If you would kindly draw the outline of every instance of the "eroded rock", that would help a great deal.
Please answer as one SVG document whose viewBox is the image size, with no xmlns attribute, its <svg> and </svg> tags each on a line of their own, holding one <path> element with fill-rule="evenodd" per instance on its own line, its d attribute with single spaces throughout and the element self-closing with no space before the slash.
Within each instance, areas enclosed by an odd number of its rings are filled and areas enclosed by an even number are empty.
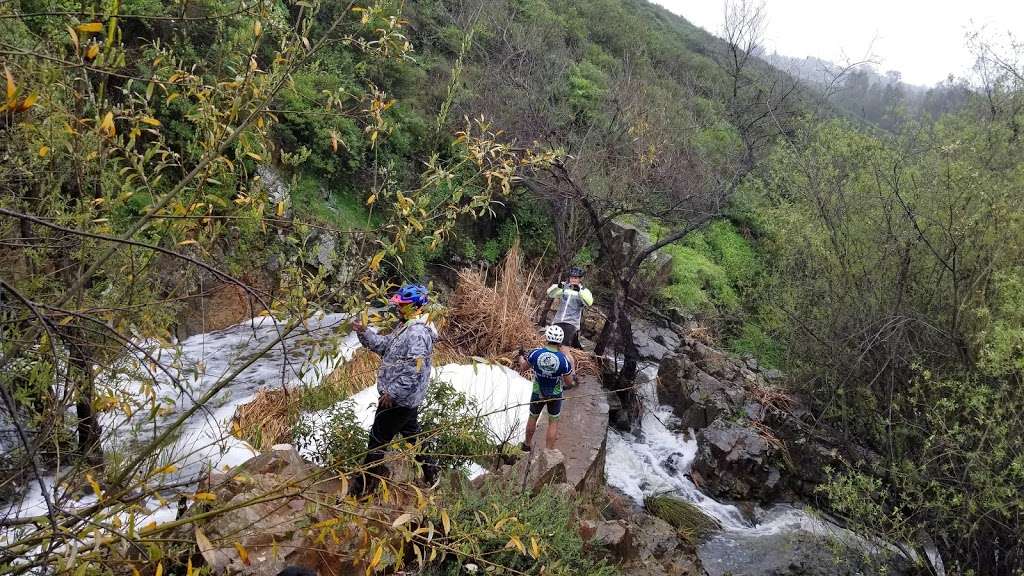
<svg viewBox="0 0 1024 576">
<path fill-rule="evenodd" d="M 717 420 L 697 434 L 698 452 L 692 467 L 705 482 L 708 489 L 714 494 L 740 500 L 768 500 L 777 495 L 782 487 L 782 476 L 772 457 L 773 448 L 766 438 L 751 428 Z"/>
</svg>

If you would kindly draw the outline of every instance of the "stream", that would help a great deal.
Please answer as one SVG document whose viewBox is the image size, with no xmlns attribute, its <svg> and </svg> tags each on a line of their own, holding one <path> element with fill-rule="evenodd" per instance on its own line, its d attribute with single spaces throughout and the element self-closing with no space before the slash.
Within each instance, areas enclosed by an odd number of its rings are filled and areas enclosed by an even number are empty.
<svg viewBox="0 0 1024 576">
<path fill-rule="evenodd" d="M 724 527 L 698 548 L 702 563 L 710 576 L 775 574 L 779 568 L 825 563 L 834 558 L 826 543 L 841 543 L 871 554 L 880 547 L 849 531 L 792 505 L 778 505 L 744 514 L 735 506 L 718 502 L 698 489 L 688 477 L 698 446 L 689 432 L 677 430 L 671 410 L 657 403 L 656 388 L 657 365 L 647 364 L 642 371 L 641 395 L 648 408 L 635 434 L 608 429 L 606 469 L 607 482 L 641 504 L 645 495 L 668 492 L 690 501 Z M 321 314 L 308 319 L 279 345 L 247 367 L 208 406 L 192 415 L 185 423 L 172 446 L 159 455 L 159 466 L 175 465 L 165 482 L 196 482 L 209 468 L 220 469 L 240 464 L 256 453 L 249 445 L 229 434 L 231 419 L 237 407 L 251 400 L 258 389 L 315 385 L 353 354 L 360 345 L 354 335 L 340 330 L 346 317 L 340 314 Z M 277 337 L 283 325 L 268 317 L 260 317 L 224 330 L 192 336 L 172 348 L 146 343 L 158 364 L 180 381 L 176 387 L 169 376 L 148 365 L 154 376 L 147 378 L 108 378 L 99 393 L 134 399 L 136 412 L 111 410 L 103 416 L 104 448 L 107 454 L 129 454 L 162 432 L 203 393 Z M 501 366 L 478 364 L 435 367 L 435 375 L 476 399 L 487 414 L 489 427 L 499 436 L 521 439 L 531 384 L 515 372 Z M 95 495 L 77 493 L 57 480 L 62 472 L 55 469 L 43 482 L 52 500 L 64 508 L 77 508 L 95 502 Z M 137 527 L 176 519 L 176 503 L 150 499 L 145 502 L 142 511 L 127 516 L 122 520 Z M 5 517 L 23 517 L 47 513 L 40 486 L 33 481 L 20 500 L 5 505 Z M 349 399 L 366 427 L 371 421 L 377 392 L 370 387 Z M 324 430 L 329 411 L 308 414 L 317 430 Z M 0 542 L 10 541 L 19 535 L 13 530 L 0 534 Z M 143 408 L 147 406 L 158 414 L 154 421 Z M 145 369 L 150 362 L 136 361 L 138 369 Z M 321 436 L 315 434 L 312 449 Z"/>
<path fill-rule="evenodd" d="M 886 543 L 872 541 L 800 507 L 788 504 L 777 504 L 767 508 L 756 507 L 746 515 L 733 505 L 719 502 L 704 493 L 692 482 L 689 475 L 698 447 L 692 432 L 679 430 L 677 420 L 669 406 L 659 405 L 656 392 L 657 364 L 646 364 L 640 372 L 638 390 L 645 408 L 641 423 L 633 433 L 625 433 L 609 428 L 606 465 L 607 483 L 623 492 L 639 504 L 643 503 L 644 496 L 667 493 L 689 501 L 720 523 L 722 529 L 700 545 L 697 552 L 709 576 L 740 574 L 748 576 L 787 574 L 875 574 L 877 569 L 863 558 L 877 558 L 883 550 L 899 556 L 898 550 Z"/>
</svg>

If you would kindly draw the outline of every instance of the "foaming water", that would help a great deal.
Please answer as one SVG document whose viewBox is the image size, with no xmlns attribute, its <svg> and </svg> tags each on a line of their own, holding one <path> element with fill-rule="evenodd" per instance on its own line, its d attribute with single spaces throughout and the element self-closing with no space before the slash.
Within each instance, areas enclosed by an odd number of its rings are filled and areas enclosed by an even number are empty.
<svg viewBox="0 0 1024 576">
<path fill-rule="evenodd" d="M 257 453 L 249 445 L 231 434 L 231 420 L 237 407 L 250 401 L 259 389 L 315 384 L 352 355 L 359 344 L 354 335 L 340 331 L 347 316 L 342 314 L 314 314 L 267 353 L 255 359 L 254 353 L 279 339 L 285 324 L 268 317 L 258 317 L 223 330 L 195 335 L 171 347 L 151 341 L 138 343 L 143 352 L 122 360 L 123 375 L 116 378 L 98 376 L 96 396 L 122 399 L 124 408 L 101 413 L 102 445 L 106 454 L 134 455 L 143 445 L 164 432 L 201 397 L 233 371 L 244 368 L 229 385 L 183 423 L 173 444 L 160 452 L 158 466 L 173 466 L 173 471 L 160 478 L 165 484 L 195 482 L 207 468 L 221 469 L 240 464 Z M 95 502 L 95 495 L 74 495 L 73 488 L 56 481 L 65 471 L 57 470 L 41 480 L 51 501 L 62 509 L 77 509 Z M 23 498 L 0 509 L 6 517 L 17 518 L 46 514 L 46 501 L 38 481 L 31 481 Z M 123 515 L 124 523 L 138 526 L 175 519 L 177 503 L 148 499 L 137 513 Z M 0 540 L 14 536 L 0 533 Z"/>
<path fill-rule="evenodd" d="M 799 531 L 810 534 L 821 534 L 845 538 L 857 538 L 854 534 L 800 508 L 785 504 L 775 505 L 767 509 L 755 508 L 750 515 L 745 515 L 735 506 L 719 502 L 702 492 L 689 477 L 697 451 L 697 443 L 691 431 L 680 431 L 679 422 L 670 408 L 659 404 L 657 398 L 657 365 L 646 364 L 638 376 L 637 392 L 644 406 L 644 413 L 640 423 L 632 434 L 609 429 L 608 435 L 606 469 L 607 482 L 639 503 L 648 495 L 671 494 L 694 503 L 705 513 L 719 521 L 726 534 L 750 536 L 771 536 Z"/>
</svg>

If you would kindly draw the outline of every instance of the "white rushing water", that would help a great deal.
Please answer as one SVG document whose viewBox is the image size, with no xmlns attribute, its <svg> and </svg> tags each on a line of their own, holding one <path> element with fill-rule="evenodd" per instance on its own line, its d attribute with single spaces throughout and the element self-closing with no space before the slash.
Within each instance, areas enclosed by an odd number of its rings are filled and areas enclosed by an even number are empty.
<svg viewBox="0 0 1024 576">
<path fill-rule="evenodd" d="M 450 364 L 433 368 L 432 378 L 450 383 L 456 390 L 476 400 L 481 414 L 485 416 L 486 425 L 496 439 L 506 439 L 513 442 L 520 442 L 524 437 L 532 384 L 515 371 L 500 365 L 479 363 L 470 365 Z M 370 387 L 342 402 L 349 403 L 363 427 L 369 429 L 374 417 L 378 395 L 375 387 Z M 331 411 L 327 409 L 305 415 L 304 420 L 311 424 L 312 433 L 307 445 L 302 446 L 301 453 L 306 456 L 316 453 L 323 442 L 329 416 Z"/>
<path fill-rule="evenodd" d="M 230 434 L 231 419 L 237 407 L 250 401 L 259 389 L 315 385 L 350 357 L 360 345 L 355 335 L 342 330 L 346 316 L 339 314 L 323 314 L 310 318 L 279 345 L 257 359 L 254 354 L 275 340 L 284 326 L 266 316 L 224 330 L 193 336 L 173 347 L 145 344 L 160 366 L 178 380 L 178 384 L 148 361 L 136 362 L 137 368 L 153 375 L 120 376 L 101 384 L 97 396 L 126 399 L 132 410 L 109 410 L 102 418 L 106 454 L 131 455 L 170 424 L 229 373 L 250 362 L 214 400 L 186 420 L 172 446 L 161 453 L 158 465 L 173 464 L 177 469 L 163 481 L 193 481 L 210 468 L 219 469 L 237 465 L 256 454 L 253 448 Z M 724 529 L 701 548 L 709 553 L 704 565 L 719 575 L 747 566 L 743 562 L 757 562 L 758 546 L 767 546 L 772 536 L 783 534 L 826 534 L 847 541 L 865 541 L 848 531 L 793 506 L 779 505 L 745 515 L 734 506 L 718 502 L 698 489 L 688 477 L 698 446 L 691 434 L 680 430 L 671 410 L 657 403 L 656 387 L 657 365 L 648 365 L 642 370 L 640 392 L 647 409 L 635 434 L 608 430 L 606 468 L 607 482 L 642 504 L 645 495 L 670 493 L 690 501 L 720 522 Z M 517 443 L 523 436 L 532 384 L 514 371 L 499 365 L 482 364 L 436 366 L 432 377 L 446 381 L 478 402 L 494 435 Z M 144 501 L 142 510 L 121 520 L 137 527 L 176 519 L 176 502 Z M 23 499 L 0 511 L 8 517 L 23 517 L 47 513 L 40 485 L 31 483 Z M 69 496 L 70 488 L 55 481 L 61 471 L 42 479 L 51 500 L 73 509 L 95 502 L 95 495 Z M 370 427 L 378 395 L 373 386 L 348 399 L 364 427 Z M 315 432 L 306 453 L 314 451 L 326 427 L 328 410 L 305 415 Z M 16 532 L 0 533 L 0 541 L 16 536 Z M 192 488 L 185 486 L 178 489 L 188 493 Z"/>
<path fill-rule="evenodd" d="M 670 494 L 692 502 L 706 514 L 718 520 L 723 528 L 699 547 L 703 567 L 712 575 L 773 573 L 774 566 L 807 560 L 819 564 L 833 561 L 825 543 L 837 543 L 856 550 L 853 555 L 873 556 L 883 550 L 899 556 L 899 550 L 890 544 L 863 537 L 805 509 L 786 504 L 777 504 L 767 508 L 756 507 L 746 516 L 735 506 L 719 502 L 702 492 L 688 477 L 699 447 L 691 431 L 682 431 L 671 409 L 658 403 L 656 387 L 657 365 L 650 364 L 643 367 L 638 378 L 638 392 L 645 408 L 642 420 L 633 434 L 608 429 L 606 468 L 607 482 L 642 505 L 645 495 Z"/>
<path fill-rule="evenodd" d="M 283 344 L 254 359 L 253 355 L 276 339 L 284 325 L 268 317 L 260 317 L 220 331 L 195 335 L 170 348 L 147 342 L 144 346 L 170 376 L 150 365 L 151 377 L 132 378 L 123 375 L 99 385 L 98 395 L 128 399 L 133 408 L 154 407 L 159 414 L 154 421 L 144 409 L 129 415 L 117 409 L 103 414 L 104 449 L 107 454 L 129 455 L 165 429 L 183 412 L 194 406 L 194 400 L 210 390 L 225 376 L 246 362 L 253 361 L 205 408 L 196 412 L 184 423 L 175 442 L 161 454 L 159 465 L 173 464 L 177 470 L 163 481 L 195 481 L 207 468 L 223 469 L 243 463 L 257 453 L 245 442 L 231 435 L 231 421 L 237 407 L 250 401 L 259 389 L 316 385 L 351 356 L 361 346 L 354 334 L 340 330 L 347 316 L 339 314 L 322 314 L 310 318 L 286 338 Z M 478 362 L 469 366 L 452 364 L 434 368 L 432 377 L 445 381 L 476 400 L 494 436 L 519 442 L 523 436 L 532 384 L 510 368 Z M 46 503 L 38 482 L 30 483 L 24 497 L 3 511 L 7 517 L 24 517 L 46 514 Z M 176 519 L 176 502 L 145 501 L 144 512 L 122 520 L 138 527 Z M 70 496 L 68 487 L 59 485 L 59 471 L 42 479 L 51 500 L 70 508 L 80 508 L 95 502 L 95 495 Z M 349 399 L 363 427 L 370 428 L 377 400 L 375 387 L 370 387 Z M 322 437 L 328 410 L 305 415 L 314 426 L 314 444 L 303 448 L 308 454 Z M 132 364 L 145 372 L 145 362 Z"/>
<path fill-rule="evenodd" d="M 122 407 L 103 412 L 100 418 L 103 434 L 102 443 L 105 454 L 123 457 L 134 455 L 146 443 L 162 433 L 200 398 L 236 369 L 248 364 L 229 385 L 181 425 L 174 443 L 159 453 L 159 466 L 174 465 L 174 471 L 161 478 L 166 484 L 197 479 L 208 468 L 222 469 L 242 463 L 256 453 L 247 443 L 230 434 L 231 419 L 237 407 L 250 401 L 259 389 L 315 384 L 352 355 L 359 345 L 354 335 L 339 331 L 347 316 L 340 314 L 318 314 L 306 320 L 270 351 L 256 359 L 253 355 L 279 338 L 285 325 L 269 317 L 258 317 L 221 331 L 194 335 L 175 346 L 163 347 L 152 341 L 140 345 L 151 357 L 126 358 L 117 376 L 98 375 L 96 397 L 114 400 Z M 51 501 L 71 509 L 95 503 L 95 495 L 75 496 L 71 488 L 55 480 L 65 472 L 59 469 L 42 479 Z M 46 514 L 46 504 L 39 482 L 31 482 L 23 498 L 0 510 L 6 517 L 25 517 Z M 175 519 L 176 502 L 144 501 L 143 512 L 125 520 L 138 526 Z"/>
</svg>

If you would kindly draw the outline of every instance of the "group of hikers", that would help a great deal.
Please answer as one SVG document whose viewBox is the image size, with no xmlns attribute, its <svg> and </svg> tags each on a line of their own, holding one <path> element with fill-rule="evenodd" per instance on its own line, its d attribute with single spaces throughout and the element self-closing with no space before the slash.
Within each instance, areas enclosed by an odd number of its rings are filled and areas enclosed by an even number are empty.
<svg viewBox="0 0 1024 576">
<path fill-rule="evenodd" d="M 377 377 L 378 404 L 371 428 L 364 463 L 367 473 L 356 476 L 350 489 L 351 494 L 360 496 L 373 491 L 384 472 L 384 449 L 396 435 L 406 438 L 416 438 L 421 432 L 417 413 L 425 398 L 431 375 L 433 346 L 439 334 L 422 312 L 429 301 L 428 289 L 421 284 L 405 284 L 390 298 L 389 304 L 399 316 L 400 322 L 387 336 L 357 320 L 352 326 L 361 344 L 382 358 Z M 576 386 L 574 365 L 563 345 L 582 349 L 579 339 L 583 310 L 594 303 L 593 293 L 582 285 L 583 269 L 573 266 L 568 272 L 566 281 L 553 284 L 547 291 L 547 297 L 559 300 L 553 323 L 544 329 L 545 345 L 528 351 L 520 348 L 518 361 L 522 370 L 532 370 L 534 375 L 525 440 L 520 449 L 530 452 L 540 414 L 547 409 L 548 425 L 545 441 L 547 448 L 554 448 L 558 435 L 558 421 L 562 411 L 563 391 Z M 440 470 L 431 456 L 421 452 L 417 456 L 427 485 L 435 485 Z"/>
</svg>

